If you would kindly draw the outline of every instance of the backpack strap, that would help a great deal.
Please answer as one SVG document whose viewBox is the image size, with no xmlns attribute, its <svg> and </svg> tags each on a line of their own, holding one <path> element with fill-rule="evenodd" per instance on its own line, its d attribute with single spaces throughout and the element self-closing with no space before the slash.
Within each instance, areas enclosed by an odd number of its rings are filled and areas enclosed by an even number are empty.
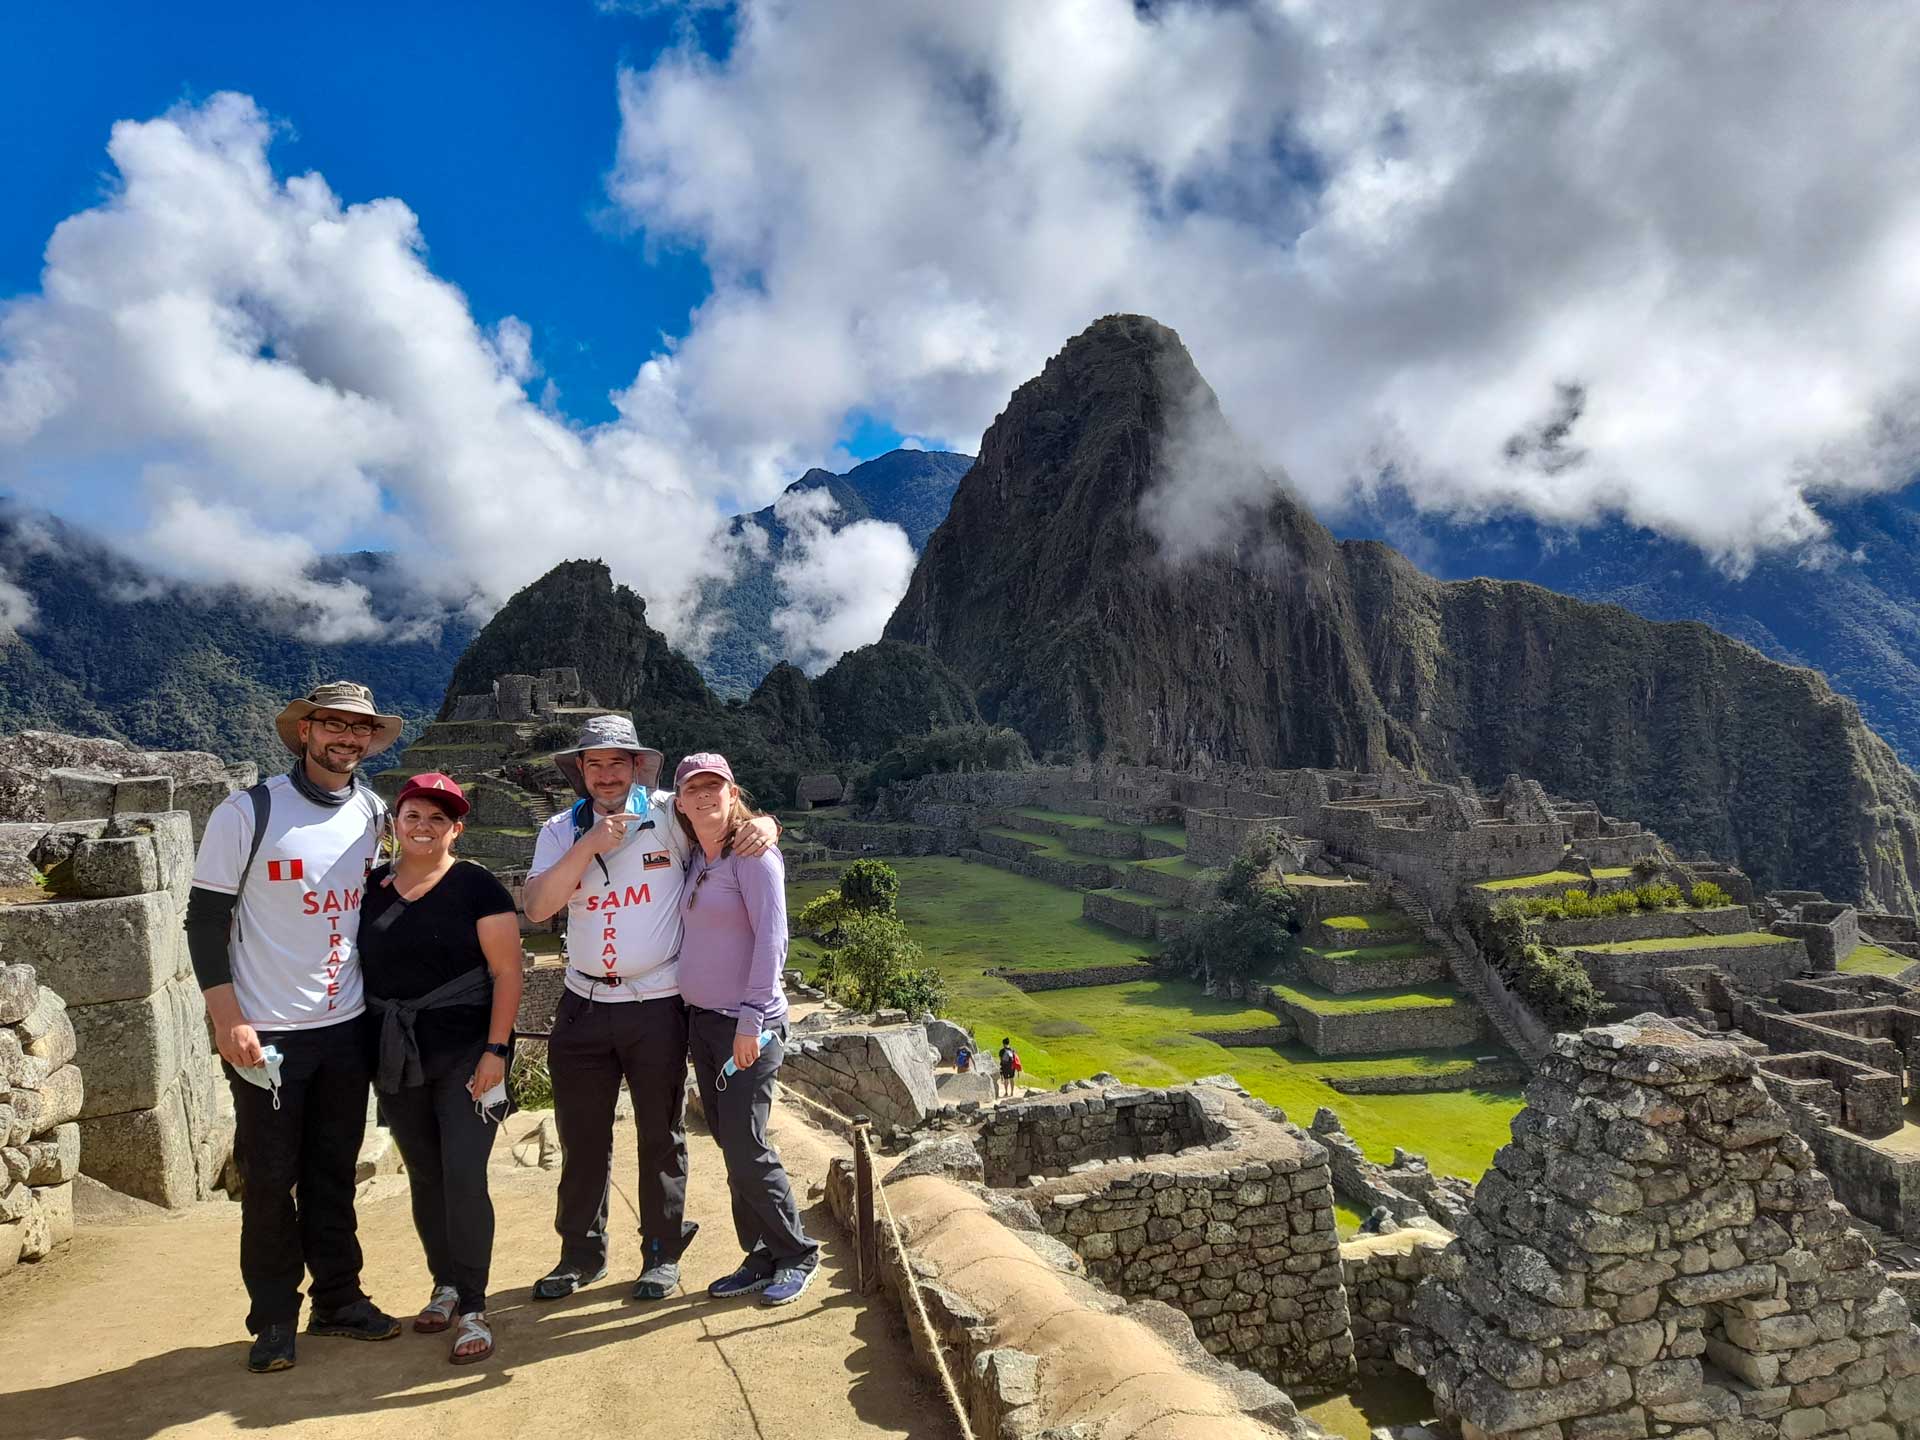
<svg viewBox="0 0 1920 1440">
<path fill-rule="evenodd" d="M 270 798 L 267 783 L 261 780 L 244 791 L 251 807 L 253 826 L 249 850 L 235 891 L 236 901 L 233 917 L 233 935 L 236 940 L 240 938 L 239 898 L 243 891 L 263 841 L 270 815 Z"/>
</svg>

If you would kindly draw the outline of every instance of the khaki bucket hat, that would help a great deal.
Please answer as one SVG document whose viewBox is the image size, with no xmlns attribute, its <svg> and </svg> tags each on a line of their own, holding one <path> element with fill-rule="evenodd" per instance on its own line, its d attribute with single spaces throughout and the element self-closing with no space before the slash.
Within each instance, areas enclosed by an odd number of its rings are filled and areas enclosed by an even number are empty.
<svg viewBox="0 0 1920 1440">
<path fill-rule="evenodd" d="M 609 749 L 628 751 L 635 755 L 636 783 L 650 790 L 656 785 L 664 759 L 663 752 L 639 744 L 633 723 L 626 716 L 605 713 L 585 720 L 574 746 L 552 753 L 551 760 L 569 780 L 577 794 L 584 798 L 587 794 L 581 766 L 581 756 L 588 750 Z"/>
<path fill-rule="evenodd" d="M 303 753 L 297 724 L 321 709 L 347 714 L 364 715 L 376 723 L 376 731 L 368 743 L 364 758 L 370 758 L 390 747 L 402 734 L 405 722 L 402 716 L 380 713 L 375 707 L 371 689 L 353 682 L 337 681 L 323 684 L 286 706 L 276 718 L 275 727 L 287 749 L 297 755 Z"/>
</svg>

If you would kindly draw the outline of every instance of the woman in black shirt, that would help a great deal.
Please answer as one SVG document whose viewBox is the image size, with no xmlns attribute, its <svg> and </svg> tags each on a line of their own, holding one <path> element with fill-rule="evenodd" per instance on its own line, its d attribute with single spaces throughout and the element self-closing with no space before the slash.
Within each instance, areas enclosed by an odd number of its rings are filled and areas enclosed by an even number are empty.
<svg viewBox="0 0 1920 1440">
<path fill-rule="evenodd" d="M 457 1365 L 486 1359 L 495 1346 L 484 1311 L 495 1221 L 485 1173 L 494 1136 L 505 1113 L 503 1085 L 522 986 L 519 930 L 512 895 L 486 868 L 451 854 L 469 804 L 455 781 L 431 772 L 410 779 L 395 803 L 398 858 L 368 876 L 359 931 L 359 947 L 369 1016 L 378 1049 L 376 1072 L 381 1114 L 400 1148 L 410 1180 L 413 1216 L 433 1277 L 433 1295 L 413 1323 L 418 1332 L 442 1332 L 459 1321 L 449 1359 Z"/>
</svg>

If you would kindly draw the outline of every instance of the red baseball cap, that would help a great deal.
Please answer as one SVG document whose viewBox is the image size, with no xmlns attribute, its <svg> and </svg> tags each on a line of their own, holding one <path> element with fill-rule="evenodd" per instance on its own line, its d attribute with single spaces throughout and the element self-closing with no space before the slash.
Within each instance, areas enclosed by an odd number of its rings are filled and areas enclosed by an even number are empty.
<svg viewBox="0 0 1920 1440">
<path fill-rule="evenodd" d="M 395 813 L 410 798 L 421 797 L 438 804 L 457 820 L 463 818 L 471 807 L 460 786 L 448 776 L 439 772 L 425 772 L 409 779 L 396 798 L 393 806 Z"/>
<path fill-rule="evenodd" d="M 703 773 L 717 774 L 730 783 L 736 783 L 729 764 L 723 756 L 712 752 L 699 752 L 685 756 L 677 765 L 674 777 L 674 787 L 677 791 L 693 776 Z"/>
</svg>

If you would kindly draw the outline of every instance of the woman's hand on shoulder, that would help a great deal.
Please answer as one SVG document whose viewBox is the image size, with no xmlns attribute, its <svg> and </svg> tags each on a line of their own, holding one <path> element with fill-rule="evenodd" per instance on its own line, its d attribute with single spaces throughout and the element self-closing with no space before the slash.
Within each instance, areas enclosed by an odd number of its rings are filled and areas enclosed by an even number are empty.
<svg viewBox="0 0 1920 1440">
<path fill-rule="evenodd" d="M 743 858 L 753 858 L 776 847 L 780 831 L 778 823 L 772 816 L 758 816 L 743 821 L 735 827 L 730 837 L 734 853 Z"/>
</svg>

